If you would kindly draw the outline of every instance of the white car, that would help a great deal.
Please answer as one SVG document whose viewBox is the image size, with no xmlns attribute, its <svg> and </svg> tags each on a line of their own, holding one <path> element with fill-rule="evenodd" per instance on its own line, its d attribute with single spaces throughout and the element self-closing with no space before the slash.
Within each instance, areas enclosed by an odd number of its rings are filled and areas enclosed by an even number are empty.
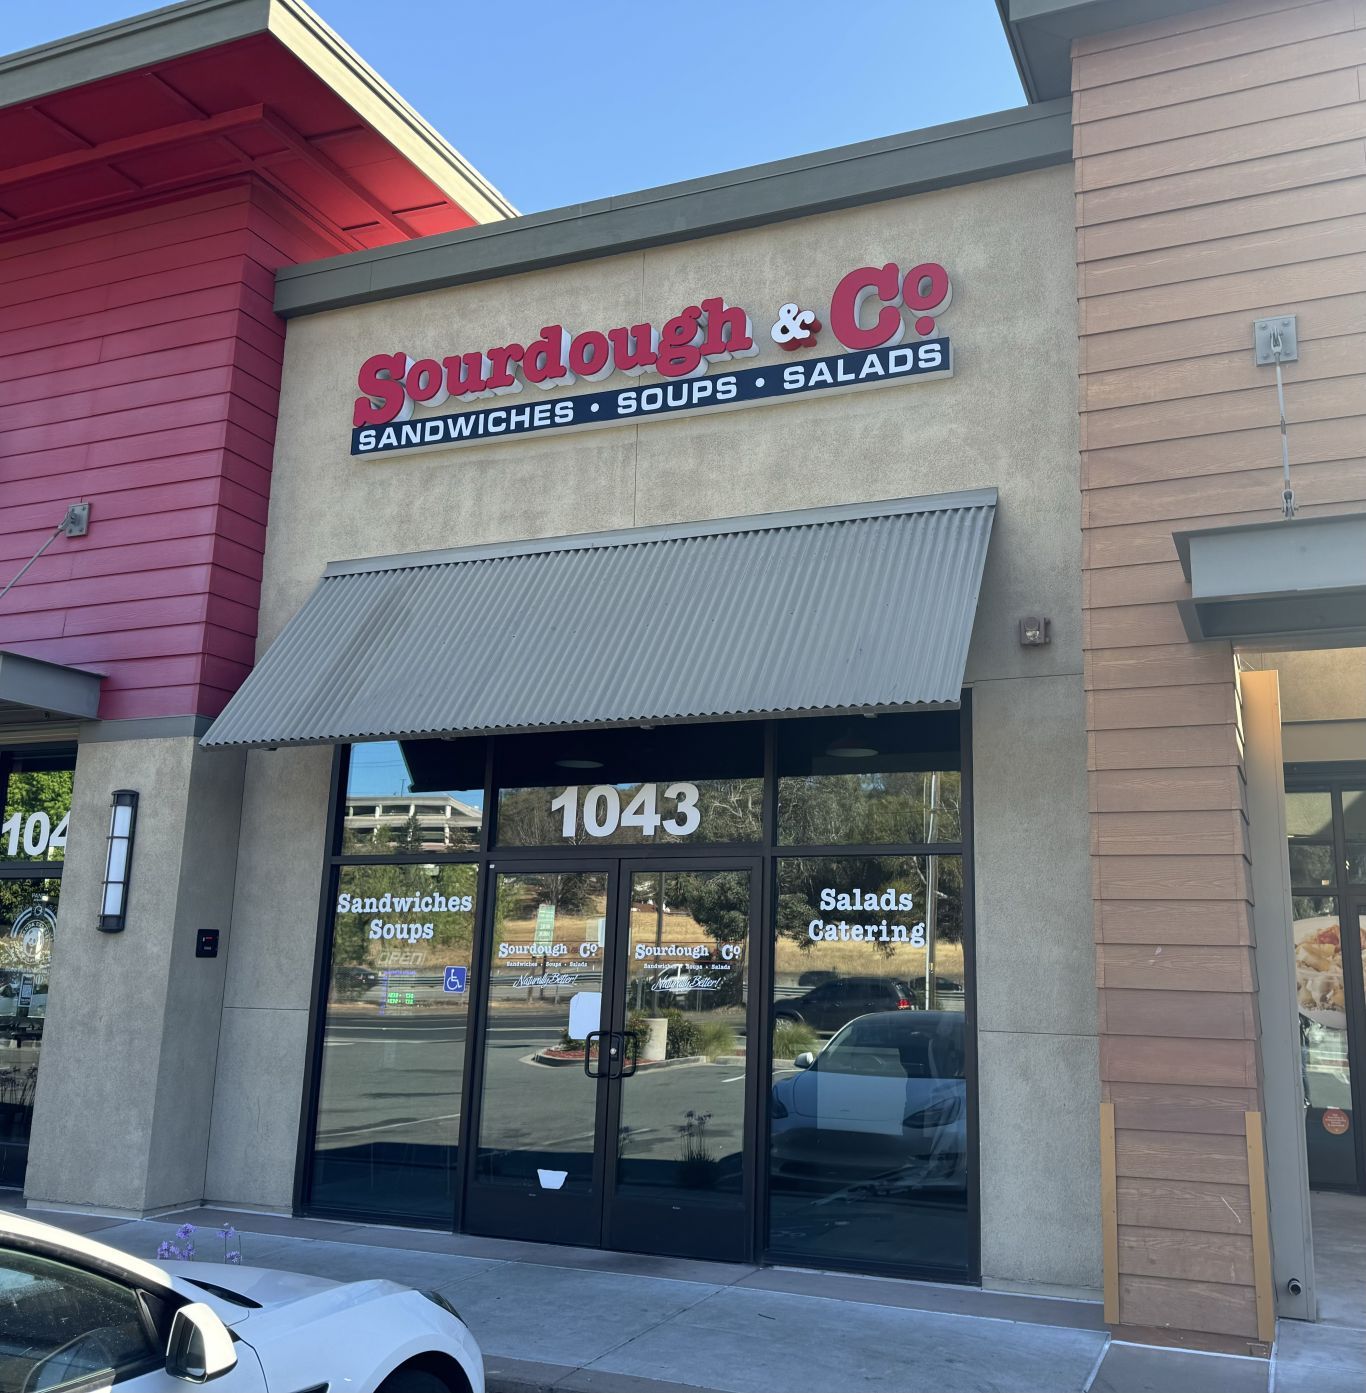
<svg viewBox="0 0 1366 1393">
<path fill-rule="evenodd" d="M 321 1393 L 328 1388 L 349 1393 L 485 1393 L 483 1359 L 472 1335 L 445 1298 L 382 1280 L 343 1283 L 287 1272 L 211 1263 L 143 1261 L 80 1236 L 13 1215 L 0 1214 L 0 1389 L 23 1393 L 164 1393 L 219 1379 L 224 1393 Z"/>
</svg>

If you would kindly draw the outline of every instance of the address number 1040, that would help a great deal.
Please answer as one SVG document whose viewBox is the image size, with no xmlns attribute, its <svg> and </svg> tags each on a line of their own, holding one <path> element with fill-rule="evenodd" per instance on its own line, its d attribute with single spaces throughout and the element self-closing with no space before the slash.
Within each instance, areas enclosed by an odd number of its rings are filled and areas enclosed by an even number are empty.
<svg viewBox="0 0 1366 1393">
<path fill-rule="evenodd" d="M 654 837 L 661 829 L 672 836 L 685 837 L 697 831 L 701 820 L 698 788 L 694 783 L 678 782 L 664 786 L 661 797 L 657 783 L 644 783 L 623 807 L 621 790 L 611 785 L 598 785 L 584 789 L 579 786 L 569 786 L 551 802 L 550 808 L 562 814 L 562 838 L 575 839 L 580 825 L 589 837 L 604 838 L 613 836 L 619 829 L 638 828 L 644 837 Z M 660 803 L 670 805 L 661 812 Z"/>
</svg>

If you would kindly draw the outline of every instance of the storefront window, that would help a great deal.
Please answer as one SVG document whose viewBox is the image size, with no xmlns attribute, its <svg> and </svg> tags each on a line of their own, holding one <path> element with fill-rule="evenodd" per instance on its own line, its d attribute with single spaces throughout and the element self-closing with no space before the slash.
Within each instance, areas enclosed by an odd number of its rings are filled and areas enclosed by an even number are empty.
<svg viewBox="0 0 1366 1393">
<path fill-rule="evenodd" d="M 338 871 L 332 921 L 332 947 L 310 1199 L 314 1208 L 448 1223 L 455 1204 L 455 1169 L 465 1051 L 477 878 L 476 865 L 405 864 L 344 866 Z"/>
<path fill-rule="evenodd" d="M 60 861 L 64 859 L 70 815 L 74 774 L 74 759 L 68 754 L 16 753 L 5 757 L 9 776 L 1 780 L 4 784 L 4 813 L 0 828 L 0 862 L 29 861 Z"/>
<path fill-rule="evenodd" d="M 784 845 L 818 846 L 957 843 L 961 836 L 961 779 L 958 771 L 957 717 L 888 715 L 796 722 L 778 728 L 778 839 Z"/>
<path fill-rule="evenodd" d="M 304 1201 L 312 1212 L 423 1222 L 509 1238 L 535 1238 L 722 1260 L 769 1259 L 971 1280 L 978 1267 L 971 1231 L 969 937 L 965 923 L 960 715 L 958 711 L 562 732 L 352 747 L 329 891 L 331 941 L 312 1156 Z M 386 821 L 376 805 L 435 795 L 470 810 L 460 829 L 426 840 L 406 803 Z"/>
<path fill-rule="evenodd" d="M 591 846 L 753 843 L 761 837 L 763 780 L 757 779 L 673 780 L 628 784 L 582 784 L 500 790 L 498 808 L 499 845 L 507 846 Z"/>
<path fill-rule="evenodd" d="M 1354 884 L 1366 884 L 1366 789 L 1347 789 L 1342 792 L 1343 815 L 1346 845 L 1345 863 L 1349 880 Z"/>
<path fill-rule="evenodd" d="M 570 733 L 527 737 L 501 747 L 497 762 L 498 810 L 496 841 L 499 846 L 583 847 L 754 844 L 763 837 L 763 729 L 758 723 L 717 725 Z"/>
<path fill-rule="evenodd" d="M 773 1057 L 770 1099 L 770 1248 L 777 1254 L 815 1263 L 846 1262 L 962 1274 L 970 1267 L 965 1016 L 961 858 L 950 856 L 783 858 L 778 865 L 774 950 Z"/>
<path fill-rule="evenodd" d="M 1332 797 L 1329 791 L 1287 792 L 1286 805 L 1289 862 L 1292 885 L 1308 887 L 1332 887 L 1335 882 Z"/>
<path fill-rule="evenodd" d="M 41 879 L 0 879 L 0 1186 L 19 1186 L 23 1184 L 40 1052 L 48 1001 L 48 985 L 61 882 L 58 878 Z"/>
<path fill-rule="evenodd" d="M 479 845 L 484 803 L 482 754 L 455 767 L 442 759 L 444 742 L 387 742 L 353 745 L 349 759 L 342 852 L 353 855 L 427 855 L 473 848 Z M 443 787 L 442 778 L 460 774 L 472 776 L 472 788 Z"/>
<path fill-rule="evenodd" d="M 1293 925 L 1309 1176 L 1315 1185 L 1354 1185 L 1356 1181 L 1355 1147 L 1350 1128 L 1353 1114 L 1341 921 L 1336 898 L 1297 895 L 1292 899 Z"/>
</svg>

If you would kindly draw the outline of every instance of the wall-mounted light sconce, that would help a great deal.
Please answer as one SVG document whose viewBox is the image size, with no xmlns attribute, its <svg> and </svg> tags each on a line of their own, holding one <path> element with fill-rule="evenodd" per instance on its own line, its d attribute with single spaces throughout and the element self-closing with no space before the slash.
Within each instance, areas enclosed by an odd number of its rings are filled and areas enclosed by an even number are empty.
<svg viewBox="0 0 1366 1393">
<path fill-rule="evenodd" d="M 136 817 L 139 795 L 136 791 L 121 789 L 113 792 L 101 910 L 97 925 L 101 932 L 121 932 L 124 928 Z"/>
<path fill-rule="evenodd" d="M 1051 622 L 1048 618 L 1034 617 L 1027 617 L 1020 620 L 1019 627 L 1019 641 L 1022 646 L 1043 646 L 1051 643 Z"/>
</svg>

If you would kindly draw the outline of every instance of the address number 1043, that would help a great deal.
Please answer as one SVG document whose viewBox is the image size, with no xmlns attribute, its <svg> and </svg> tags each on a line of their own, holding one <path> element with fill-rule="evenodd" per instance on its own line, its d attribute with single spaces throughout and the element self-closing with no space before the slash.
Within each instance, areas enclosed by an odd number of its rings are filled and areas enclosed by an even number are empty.
<svg viewBox="0 0 1366 1393">
<path fill-rule="evenodd" d="M 701 821 L 698 787 L 689 781 L 664 785 L 661 796 L 658 783 L 643 784 L 623 806 L 622 791 L 612 785 L 598 785 L 584 789 L 580 786 L 569 786 L 550 803 L 550 808 L 562 814 L 562 837 L 574 840 L 581 825 L 589 837 L 604 838 L 613 836 L 620 829 L 638 828 L 644 837 L 654 837 L 661 829 L 672 836 L 685 837 L 697 831 Z"/>
</svg>

